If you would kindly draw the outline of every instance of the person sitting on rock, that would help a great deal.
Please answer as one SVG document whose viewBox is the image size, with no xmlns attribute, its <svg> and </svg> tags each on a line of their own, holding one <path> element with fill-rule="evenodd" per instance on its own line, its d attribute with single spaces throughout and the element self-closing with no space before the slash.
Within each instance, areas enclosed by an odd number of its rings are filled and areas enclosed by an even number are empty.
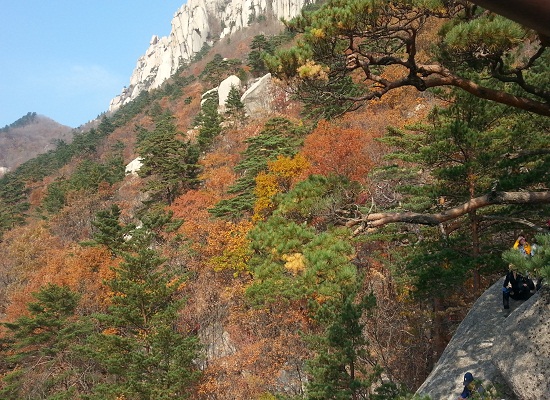
<svg viewBox="0 0 550 400">
<path fill-rule="evenodd" d="M 516 300 L 527 300 L 531 295 L 531 291 L 535 289 L 535 286 L 532 280 L 520 274 L 514 270 L 513 265 L 510 265 L 510 269 L 506 276 L 504 281 L 502 290 L 503 294 L 503 305 L 504 309 L 509 309 L 509 298 Z"/>
<path fill-rule="evenodd" d="M 481 394 L 485 391 L 483 387 L 480 382 L 475 381 L 473 376 L 471 372 L 466 372 L 464 376 L 464 388 L 458 399 L 459 400 L 473 397 L 474 393 L 478 393 Z"/>
<path fill-rule="evenodd" d="M 523 255 L 527 256 L 531 256 L 531 247 L 529 243 L 528 243 L 523 235 L 519 235 L 513 246 L 513 248 L 519 250 Z"/>
</svg>

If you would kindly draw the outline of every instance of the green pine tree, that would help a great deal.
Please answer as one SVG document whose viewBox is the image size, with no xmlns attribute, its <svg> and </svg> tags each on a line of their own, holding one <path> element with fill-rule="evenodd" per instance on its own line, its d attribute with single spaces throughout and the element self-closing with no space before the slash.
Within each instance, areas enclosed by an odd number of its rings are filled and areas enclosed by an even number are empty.
<svg viewBox="0 0 550 400">
<path fill-rule="evenodd" d="M 251 50 L 248 56 L 248 65 L 251 69 L 252 74 L 256 76 L 260 76 L 266 74 L 268 71 L 265 63 L 262 58 L 264 54 L 272 54 L 274 48 L 268 40 L 264 35 L 261 34 L 254 37 L 252 41 L 250 46 Z"/>
<path fill-rule="evenodd" d="M 92 241 L 84 243 L 90 245 L 94 245 L 98 244 L 106 246 L 111 252 L 113 256 L 119 255 L 118 254 L 128 248 L 128 239 L 130 231 L 136 227 L 132 226 L 122 226 L 120 223 L 120 219 L 121 211 L 118 205 L 114 204 L 110 209 L 98 211 L 92 223 L 94 230 L 92 233 Z"/>
<path fill-rule="evenodd" d="M 29 315 L 20 317 L 15 322 L 3 324 L 8 330 L 6 343 L 1 350 L 10 371 L 3 375 L 0 387 L 0 397 L 7 399 L 21 399 L 25 398 L 40 399 L 68 399 L 75 398 L 84 393 L 98 376 L 94 376 L 93 365 L 80 350 L 84 344 L 86 338 L 92 331 L 92 326 L 75 315 L 80 296 L 66 287 L 49 284 L 32 295 L 37 300 L 28 304 Z"/>
<path fill-rule="evenodd" d="M 42 207 L 47 211 L 52 214 L 59 212 L 66 204 L 66 197 L 68 190 L 69 183 L 66 179 L 62 178 L 55 181 L 48 185 L 46 194 L 42 203 Z"/>
<path fill-rule="evenodd" d="M 174 273 L 161 257 L 145 243 L 135 252 L 123 254 L 124 262 L 114 269 L 115 277 L 107 282 L 113 293 L 108 313 L 96 315 L 99 331 L 90 341 L 90 349 L 95 359 L 104 369 L 110 378 L 95 386 L 91 398 L 98 399 L 123 395 L 128 398 L 143 399 L 161 399 L 186 398 L 190 392 L 190 387 L 198 376 L 198 369 L 195 363 L 199 356 L 199 347 L 197 337 L 178 330 L 176 321 L 184 300 L 181 294 L 182 276 Z"/>
<path fill-rule="evenodd" d="M 11 172 L 0 178 L 0 237 L 3 232 L 12 228 L 13 226 L 21 224 L 25 219 L 25 212 L 29 209 L 30 205 L 27 199 L 28 189 L 26 189 L 24 181 L 16 174 Z"/>
<path fill-rule="evenodd" d="M 542 278 L 547 284 L 550 280 L 550 233 L 543 233 L 535 235 L 535 243 L 531 243 L 533 255 L 525 256 L 517 250 L 512 248 L 505 250 L 502 254 L 503 260 L 512 265 L 515 270 L 526 276 L 539 280 Z"/>
<path fill-rule="evenodd" d="M 311 375 L 306 388 L 307 399 L 312 400 L 332 399 L 337 400 L 360 399 L 368 397 L 373 383 L 381 380 L 382 369 L 374 361 L 372 366 L 368 363 L 373 360 L 368 351 L 368 342 L 363 333 L 364 325 L 364 314 L 375 306 L 375 299 L 372 295 L 366 296 L 357 302 L 355 290 L 342 295 L 342 301 L 331 307 L 325 307 L 319 314 L 319 318 L 327 327 L 324 333 L 309 338 L 309 342 L 317 356 L 308 362 L 308 369 Z"/>
<path fill-rule="evenodd" d="M 223 117 L 218 112 L 218 95 L 217 91 L 213 91 L 205 96 L 202 103 L 200 112 L 197 115 L 194 121 L 194 125 L 199 127 L 199 132 L 197 138 L 198 145 L 201 151 L 206 151 L 211 145 L 213 141 L 222 131 L 221 124 L 223 121 Z"/>
<path fill-rule="evenodd" d="M 276 159 L 278 155 L 292 156 L 297 153 L 307 132 L 307 128 L 297 125 L 285 118 L 273 118 L 266 123 L 263 130 L 256 136 L 246 140 L 248 146 L 243 155 L 242 160 L 234 169 L 242 174 L 230 188 L 229 192 L 238 195 L 231 199 L 221 201 L 209 211 L 217 217 L 229 217 L 236 218 L 253 209 L 255 199 L 254 192 L 256 175 L 260 172 L 267 170 L 268 161 Z"/>
<path fill-rule="evenodd" d="M 420 91 L 436 87 L 451 86 L 465 90 L 478 97 L 546 116 L 550 115 L 548 62 L 550 55 L 543 40 L 537 41 L 530 40 L 532 32 L 518 24 L 470 3 L 414 0 L 328 0 L 318 10 L 306 11 L 285 25 L 292 31 L 303 35 L 294 47 L 277 51 L 274 57 L 266 57 L 270 71 L 278 77 L 289 82 L 295 93 L 309 107 L 323 111 L 323 105 L 336 104 L 342 112 L 355 109 L 366 102 L 377 99 L 397 88 L 411 86 Z M 382 73 L 388 65 L 399 67 L 401 73 L 390 79 Z M 422 49 L 421 37 L 430 37 L 429 44 Z M 476 75 L 464 76 L 463 71 L 480 72 Z M 350 79 L 351 75 L 360 84 L 354 85 Z M 437 33 L 432 29 L 436 25 L 441 27 Z M 496 82 L 506 83 L 495 89 Z"/>
<path fill-rule="evenodd" d="M 455 90 L 446 95 L 448 107 L 443 109 L 437 108 L 431 112 L 429 124 L 420 124 L 405 130 L 391 129 L 383 141 L 396 150 L 387 158 L 400 161 L 377 173 L 377 179 L 389 179 L 398 183 L 397 190 L 403 195 L 397 211 L 402 212 L 437 213 L 459 207 L 478 197 L 498 191 L 523 191 L 536 190 L 547 177 L 550 158 L 539 150 L 544 146 L 541 141 L 549 140 L 546 127 L 548 123 L 541 117 L 531 117 L 527 123 L 525 113 L 475 97 L 461 91 Z M 492 249 L 496 246 L 502 246 L 501 240 L 503 231 L 513 228 L 512 219 L 520 216 L 526 220 L 538 218 L 541 208 L 528 205 L 502 205 L 473 209 L 461 219 L 454 220 L 452 227 L 442 235 L 439 230 L 423 230 L 422 241 L 415 244 L 415 251 L 409 252 L 410 268 L 417 277 L 416 285 L 435 293 L 439 290 L 448 290 L 454 286 L 458 287 L 469 274 L 473 274 L 475 287 L 479 289 L 479 273 L 492 273 L 504 266 Z M 519 152 L 522 156 L 510 156 Z"/>
<path fill-rule="evenodd" d="M 241 96 L 240 92 L 236 87 L 232 85 L 225 103 L 226 110 L 225 113 L 233 123 L 235 125 L 244 123 L 245 117 L 245 112 L 244 105 L 241 100 Z"/>
<path fill-rule="evenodd" d="M 237 59 L 225 59 L 219 54 L 215 54 L 212 61 L 208 62 L 199 77 L 206 83 L 209 88 L 217 87 L 224 79 L 231 75 L 238 74 L 241 69 L 242 62 Z"/>
<path fill-rule="evenodd" d="M 249 235 L 253 255 L 248 265 L 255 279 L 247 290 L 247 296 L 255 304 L 268 304 L 292 301 L 302 299 L 319 300 L 310 302 L 310 311 L 314 316 L 318 310 L 317 304 L 330 304 L 339 302 L 343 293 L 349 292 L 358 280 L 356 268 L 350 261 L 353 249 L 347 237 L 347 230 L 326 224 L 316 225 L 308 225 L 308 219 L 312 222 L 336 204 L 333 198 L 335 181 L 320 177 L 312 177 L 276 199 L 277 207 L 270 217 L 256 225 Z"/>
<path fill-rule="evenodd" d="M 182 190 L 194 187 L 197 183 L 198 165 L 198 149 L 189 142 L 183 140 L 174 123 L 174 117 L 168 112 L 159 117 L 152 132 L 142 131 L 138 145 L 138 149 L 143 165 L 139 172 L 140 176 L 152 176 L 153 179 L 147 181 L 146 189 L 150 191 L 153 197 L 171 204 Z"/>
</svg>

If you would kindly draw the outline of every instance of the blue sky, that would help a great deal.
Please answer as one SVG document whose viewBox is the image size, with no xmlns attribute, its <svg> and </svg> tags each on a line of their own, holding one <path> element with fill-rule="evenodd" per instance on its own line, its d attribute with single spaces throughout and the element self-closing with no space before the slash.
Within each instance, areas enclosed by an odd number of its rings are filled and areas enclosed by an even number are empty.
<svg viewBox="0 0 550 400">
<path fill-rule="evenodd" d="M 169 36 L 172 17 L 185 0 L 20 0 L 0 0 L 0 128 L 10 124 L 29 112 L 37 112 L 65 125 L 76 127 L 96 117 L 108 109 L 110 100 L 120 93 L 121 89 L 129 84 L 130 77 L 139 57 L 144 54 L 153 35 Z"/>
</svg>

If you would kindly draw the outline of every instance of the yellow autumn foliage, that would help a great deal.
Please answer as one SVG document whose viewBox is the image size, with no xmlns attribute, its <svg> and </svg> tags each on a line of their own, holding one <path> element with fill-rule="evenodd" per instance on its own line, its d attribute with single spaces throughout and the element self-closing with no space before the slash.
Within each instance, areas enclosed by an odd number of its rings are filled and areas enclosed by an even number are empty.
<svg viewBox="0 0 550 400">
<path fill-rule="evenodd" d="M 324 81 L 328 80 L 328 76 L 329 68 L 325 66 L 320 65 L 309 59 L 304 65 L 300 66 L 297 70 L 299 77 L 302 79 L 325 80 Z"/>
<path fill-rule="evenodd" d="M 284 267 L 295 276 L 304 271 L 305 269 L 305 256 L 301 253 L 295 253 L 291 254 L 286 254 L 281 257 L 285 263 Z"/>
<path fill-rule="evenodd" d="M 256 185 L 255 189 L 256 201 L 254 207 L 254 212 L 252 220 L 255 222 L 263 219 L 276 207 L 272 199 L 279 193 L 283 193 L 287 192 L 295 181 L 303 172 L 309 168 L 309 163 L 305 157 L 300 153 L 293 157 L 279 156 L 276 160 L 268 162 L 268 172 L 260 172 L 256 178 Z"/>
<path fill-rule="evenodd" d="M 215 240 L 219 248 L 221 248 L 221 254 L 215 255 L 209 259 L 208 264 L 214 271 L 218 272 L 226 270 L 230 270 L 234 271 L 234 275 L 237 276 L 248 269 L 248 264 L 251 254 L 249 248 L 249 244 L 248 233 L 253 226 L 251 222 L 247 221 L 242 221 L 238 223 L 227 222 L 225 230 L 219 232 L 210 240 Z"/>
<path fill-rule="evenodd" d="M 326 37 L 324 30 L 319 28 L 312 28 L 310 32 L 313 37 L 317 38 L 322 39 Z"/>
<path fill-rule="evenodd" d="M 291 180 L 296 177 L 300 175 L 300 173 L 309 167 L 309 163 L 303 155 L 299 153 L 293 157 L 278 156 L 277 160 L 268 162 L 268 171 L 274 174 L 278 177 L 279 182 L 283 181 L 288 186 Z"/>
</svg>

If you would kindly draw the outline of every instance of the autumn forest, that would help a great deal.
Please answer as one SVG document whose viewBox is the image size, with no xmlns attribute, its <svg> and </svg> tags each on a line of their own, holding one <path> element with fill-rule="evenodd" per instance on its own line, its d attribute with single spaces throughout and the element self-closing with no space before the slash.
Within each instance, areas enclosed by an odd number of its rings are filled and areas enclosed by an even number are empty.
<svg viewBox="0 0 550 400">
<path fill-rule="evenodd" d="M 0 399 L 412 399 L 476 298 L 507 271 L 510 260 L 506 252 L 520 233 L 550 249 L 544 225 L 550 218 L 550 52 L 536 32 L 467 2 L 352 0 L 330 0 L 310 6 L 275 34 L 263 34 L 261 21 L 239 36 L 207 46 L 160 88 L 144 93 L 112 114 L 102 115 L 93 125 L 0 178 Z M 239 88 L 232 88 L 221 112 L 217 94 L 201 96 L 232 74 L 247 82 L 271 72 L 270 105 L 261 115 L 247 116 Z M 514 260 L 522 269 L 550 279 L 550 254 L 543 252 L 536 262 Z M 138 172 L 125 173 L 125 165 L 139 157 L 142 164 Z"/>
</svg>

